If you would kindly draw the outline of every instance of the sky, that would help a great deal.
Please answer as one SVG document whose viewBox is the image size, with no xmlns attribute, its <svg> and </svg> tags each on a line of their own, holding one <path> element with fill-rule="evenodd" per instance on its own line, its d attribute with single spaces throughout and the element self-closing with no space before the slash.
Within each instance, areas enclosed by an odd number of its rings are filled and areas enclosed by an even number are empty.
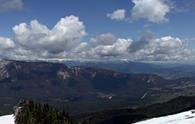
<svg viewBox="0 0 195 124">
<path fill-rule="evenodd" d="M 163 62 L 167 61 L 192 62 L 195 60 L 195 39 L 194 35 L 195 27 L 195 0 L 81 0 L 38 0 L 0 0 L 0 58 L 23 60 L 45 60 L 56 59 L 65 60 L 69 59 L 98 60 L 117 60 L 122 59 L 134 61 L 158 61 Z"/>
</svg>

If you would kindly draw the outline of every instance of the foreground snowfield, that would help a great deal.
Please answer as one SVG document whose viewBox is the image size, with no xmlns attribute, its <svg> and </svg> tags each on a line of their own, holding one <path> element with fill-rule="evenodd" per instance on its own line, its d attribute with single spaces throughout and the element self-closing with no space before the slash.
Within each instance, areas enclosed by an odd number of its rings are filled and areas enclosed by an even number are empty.
<svg viewBox="0 0 195 124">
<path fill-rule="evenodd" d="M 148 120 L 136 123 L 134 124 L 195 124 L 195 110 L 193 110 L 191 111 L 184 112 L 177 114 L 172 115 L 156 118 L 155 118 Z"/>
<path fill-rule="evenodd" d="M 191 111 L 184 112 L 177 114 L 167 116 L 156 118 L 155 118 L 148 120 L 140 122 L 134 123 L 137 124 L 195 124 L 195 110 L 191 110 Z M 0 119 L 0 124 L 14 124 L 14 116 L 12 115 L 7 115 L 5 116 L 1 116 Z"/>
<path fill-rule="evenodd" d="M 5 116 L 1 116 L 0 119 L 0 124 L 14 124 L 14 116 L 12 115 L 7 115 Z"/>
</svg>

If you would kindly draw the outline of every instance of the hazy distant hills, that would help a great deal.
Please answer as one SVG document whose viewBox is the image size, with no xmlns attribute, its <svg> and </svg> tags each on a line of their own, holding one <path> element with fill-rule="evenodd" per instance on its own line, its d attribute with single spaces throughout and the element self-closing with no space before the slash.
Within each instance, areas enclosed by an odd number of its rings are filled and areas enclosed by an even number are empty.
<svg viewBox="0 0 195 124">
<path fill-rule="evenodd" d="M 2 60 L 0 66 L 0 112 L 6 112 L 11 111 L 14 105 L 21 99 L 32 99 L 37 101 L 41 101 L 49 103 L 58 107 L 65 108 L 68 112 L 75 113 L 79 113 L 95 111 L 100 110 L 117 108 L 126 107 L 130 107 L 148 104 L 156 102 L 165 101 L 181 95 L 193 95 L 195 91 L 194 82 L 195 84 L 195 77 L 188 78 L 184 78 L 169 80 L 153 74 L 142 74 L 124 73 L 115 71 L 111 71 L 107 69 L 102 69 L 95 67 L 76 66 L 68 67 L 64 64 L 58 63 L 36 62 L 12 61 L 8 61 Z"/>
<path fill-rule="evenodd" d="M 191 77 L 195 75 L 195 65 L 193 64 L 187 64 L 169 63 L 152 63 L 136 62 L 124 60 L 119 60 L 121 61 L 65 61 L 64 63 L 68 65 L 69 66 L 78 66 L 89 67 L 93 67 L 97 68 L 113 70 L 125 73 L 139 73 L 152 74 L 156 74 L 165 78 L 170 79 L 174 79 L 184 77 Z"/>
</svg>

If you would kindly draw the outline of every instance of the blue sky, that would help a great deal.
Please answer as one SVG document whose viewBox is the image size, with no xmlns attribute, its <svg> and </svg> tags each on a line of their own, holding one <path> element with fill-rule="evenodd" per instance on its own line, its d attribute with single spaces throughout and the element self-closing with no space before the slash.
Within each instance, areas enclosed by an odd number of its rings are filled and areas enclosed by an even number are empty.
<svg viewBox="0 0 195 124">
<path fill-rule="evenodd" d="M 158 35 L 171 35 L 181 37 L 194 37 L 195 27 L 194 29 L 195 21 L 195 14 L 192 9 L 187 11 L 181 12 L 172 12 L 166 15 L 171 20 L 167 23 L 163 23 L 159 24 L 149 22 L 144 19 L 132 22 L 124 22 L 112 21 L 106 17 L 106 14 L 120 8 L 125 8 L 130 16 L 130 11 L 133 6 L 132 0 L 85 0 L 81 1 L 75 0 L 39 0 L 41 1 L 33 0 L 24 0 L 23 10 L 17 11 L 12 11 L 8 12 L 0 13 L 0 21 L 1 19 L 0 28 L 0 34 L 3 35 L 8 36 L 12 34 L 11 28 L 15 25 L 24 22 L 28 22 L 31 20 L 35 19 L 51 28 L 55 25 L 58 20 L 62 17 L 72 15 L 79 16 L 80 20 L 84 22 L 87 28 L 86 29 L 89 35 L 97 35 L 103 33 L 110 32 L 116 35 L 128 37 L 139 37 L 140 33 L 147 29 L 153 32 Z M 182 2 L 176 2 L 177 6 L 181 6 Z M 149 25 L 149 27 L 145 28 L 144 25 Z M 194 1 L 190 0 L 188 1 Z"/>
<path fill-rule="evenodd" d="M 80 20 L 84 22 L 87 27 L 87 31 L 89 35 L 94 35 L 106 32 L 112 32 L 120 35 L 125 35 L 127 36 L 135 32 L 130 28 L 143 27 L 143 24 L 135 24 L 138 26 L 135 26 L 131 24 L 119 22 L 110 21 L 106 16 L 107 13 L 113 11 L 118 8 L 130 8 L 128 7 L 132 5 L 131 4 L 128 0 L 120 2 L 117 0 L 86 0 L 81 2 L 77 0 L 56 0 L 58 1 L 50 0 L 43 0 L 39 1 L 31 0 L 22 1 L 24 2 L 24 8 L 20 11 L 15 12 L 11 11 L 12 12 L 1 13 L 0 20 L 2 20 L 0 24 L 1 30 L 0 28 L 0 33 L 6 35 L 10 35 L 12 31 L 10 30 L 13 26 L 22 22 L 28 22 L 33 19 L 36 19 L 45 24 L 49 27 L 53 27 L 60 18 L 66 16 L 72 15 L 79 16 Z M 123 34 L 120 30 L 124 30 Z"/>
<path fill-rule="evenodd" d="M 105 44 L 113 46 L 121 38 L 125 39 L 129 42 L 140 42 L 140 44 L 145 44 L 145 39 L 141 37 L 147 32 L 151 32 L 157 39 L 152 38 L 155 42 L 155 44 L 164 37 L 163 41 L 159 42 L 159 48 L 154 49 L 163 49 L 165 50 L 171 48 L 178 49 L 171 46 L 177 41 L 181 40 L 184 45 L 180 47 L 185 51 L 183 46 L 190 44 L 186 49 L 191 48 L 195 48 L 194 42 L 193 44 L 195 28 L 194 29 L 195 21 L 195 16 L 194 9 L 195 11 L 194 0 L 177 0 L 81 0 L 83 1 L 75 0 L 12 0 L 8 0 L 10 5 L 4 0 L 0 0 L 0 37 L 6 41 L 9 39 L 13 41 L 14 47 L 19 47 L 27 53 L 32 51 L 28 45 L 24 45 L 24 41 L 19 41 L 17 33 L 13 32 L 12 28 L 21 23 L 29 24 L 32 20 L 37 20 L 39 25 L 40 24 L 47 26 L 50 31 L 62 17 L 63 18 L 73 15 L 79 19 L 79 22 L 83 22 L 84 29 L 79 28 L 78 30 L 84 30 L 85 35 L 80 35 L 79 39 L 82 45 L 89 42 L 93 39 L 97 40 L 104 38 L 107 40 L 110 38 L 117 41 L 111 41 L 113 44 Z M 154 52 L 160 54 L 156 57 L 151 59 L 150 57 L 153 53 L 149 56 L 139 55 L 145 57 L 138 58 L 135 60 L 152 60 L 150 61 L 158 60 L 167 60 L 165 58 L 169 59 L 170 53 L 166 53 L 169 55 L 164 55 L 164 52 L 158 51 Z M 136 56 L 135 54 L 127 55 L 117 53 L 117 56 L 122 56 L 123 59 L 131 59 Z M 47 56 L 53 56 L 53 55 L 48 48 L 48 44 L 44 44 L 44 52 L 50 55 Z M 124 14 L 118 18 L 114 15 L 119 9 L 124 11 L 119 14 Z M 144 45 L 145 54 L 150 54 L 146 52 L 151 49 L 152 43 L 146 47 Z M 112 55 L 107 55 L 109 52 L 113 53 L 107 49 L 103 51 L 105 55 L 103 55 L 106 58 Z M 62 53 L 58 53 L 57 57 L 63 58 L 67 58 L 67 55 L 60 56 Z M 97 48 L 99 50 L 100 45 L 105 48 L 109 46 L 104 46 L 100 43 L 97 47 L 93 47 L 93 49 Z M 164 44 L 169 43 L 168 48 L 165 48 Z M 58 41 L 53 41 L 57 47 Z M 177 55 L 173 60 L 177 60 L 179 55 Z M 67 50 L 64 50 L 62 54 L 66 54 Z M 172 41 L 164 41 L 167 38 Z M 159 12 L 158 7 L 162 9 Z M 32 38 L 33 36 L 32 30 L 32 36 L 27 35 Z M 86 45 L 92 47 L 89 43 Z M 23 42 L 23 43 L 17 44 L 19 42 Z M 151 2 L 151 5 L 147 4 Z M 64 39 L 65 42 L 68 39 Z M 184 54 L 183 52 L 178 54 Z M 15 58 L 18 55 L 14 55 Z M 96 55 L 99 57 L 102 55 Z M 161 56 L 165 57 L 162 59 Z M 35 44 L 41 46 L 40 44 Z M 144 41 L 140 40 L 144 39 Z M 130 49 L 129 45 L 128 49 Z"/>
</svg>

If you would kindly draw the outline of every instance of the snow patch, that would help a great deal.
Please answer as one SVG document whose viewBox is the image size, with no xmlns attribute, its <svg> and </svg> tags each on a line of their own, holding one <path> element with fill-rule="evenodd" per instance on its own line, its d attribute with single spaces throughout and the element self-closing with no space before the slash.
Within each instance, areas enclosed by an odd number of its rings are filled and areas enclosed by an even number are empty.
<svg viewBox="0 0 195 124">
<path fill-rule="evenodd" d="M 0 119 L 0 124 L 14 124 L 14 115 L 8 115 L 4 116 L 1 116 Z"/>
<path fill-rule="evenodd" d="M 137 124 L 195 124 L 195 111 L 193 110 L 185 112 L 184 112 L 177 114 L 167 116 L 156 118 L 150 119 L 145 121 L 134 123 Z"/>
</svg>

